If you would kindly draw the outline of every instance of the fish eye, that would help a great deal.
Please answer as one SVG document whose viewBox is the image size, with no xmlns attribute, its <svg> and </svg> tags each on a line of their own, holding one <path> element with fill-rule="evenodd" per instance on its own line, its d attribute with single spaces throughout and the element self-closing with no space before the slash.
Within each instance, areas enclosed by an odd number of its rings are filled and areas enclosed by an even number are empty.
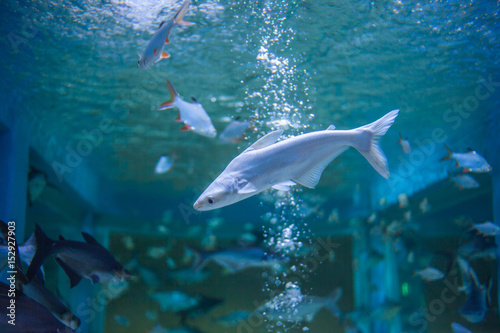
<svg viewBox="0 0 500 333">
<path fill-rule="evenodd" d="M 214 199 L 210 197 L 209 197 L 207 201 L 208 201 L 209 204 L 213 204 L 214 203 Z"/>
</svg>

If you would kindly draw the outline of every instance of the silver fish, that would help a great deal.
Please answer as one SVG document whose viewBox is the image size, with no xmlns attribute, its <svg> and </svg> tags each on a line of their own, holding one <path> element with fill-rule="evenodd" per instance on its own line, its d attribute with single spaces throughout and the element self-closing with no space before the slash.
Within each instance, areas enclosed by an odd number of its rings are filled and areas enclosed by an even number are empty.
<svg viewBox="0 0 500 333">
<path fill-rule="evenodd" d="M 187 131 L 191 130 L 201 135 L 212 138 L 216 136 L 217 132 L 212 123 L 208 115 L 200 103 L 199 104 L 193 96 L 193 103 L 186 102 L 179 96 L 174 87 L 168 79 L 167 84 L 171 96 L 170 100 L 160 105 L 158 110 L 162 110 L 176 107 L 179 111 L 179 116 L 174 120 L 184 122 L 185 125 L 181 128 L 181 131 Z"/>
<path fill-rule="evenodd" d="M 424 280 L 428 282 L 431 281 L 435 281 L 443 278 L 444 277 L 444 273 L 437 269 L 433 267 L 427 267 L 425 268 L 415 272 L 414 276 L 419 276 Z"/>
<path fill-rule="evenodd" d="M 157 302 L 163 312 L 170 311 L 176 312 L 187 309 L 195 307 L 199 302 L 199 298 L 190 296 L 183 292 L 179 291 L 160 291 L 162 292 L 157 292 L 151 295 L 151 299 Z"/>
<path fill-rule="evenodd" d="M 467 174 L 463 174 L 459 175 L 456 175 L 451 177 L 451 179 L 454 183 L 456 187 L 457 187 L 461 190 L 465 189 L 469 189 L 478 188 L 480 185 L 474 178 Z"/>
<path fill-rule="evenodd" d="M 453 152 L 445 145 L 448 155 L 442 158 L 441 161 L 444 161 L 450 159 L 455 159 L 457 167 L 462 167 L 465 173 L 466 172 L 486 173 L 492 170 L 492 168 L 488 163 L 485 158 L 475 151 L 470 150 L 466 153 L 457 153 Z"/>
<path fill-rule="evenodd" d="M 162 174 L 167 172 L 171 170 L 172 167 L 174 162 L 174 158 L 173 157 L 165 156 L 161 156 L 157 163 L 155 167 L 155 174 Z"/>
<path fill-rule="evenodd" d="M 489 221 L 486 221 L 486 222 L 473 225 L 473 227 L 469 230 L 474 230 L 478 231 L 481 235 L 486 236 L 492 236 L 499 235 L 500 233 L 500 227 L 497 225 Z"/>
<path fill-rule="evenodd" d="M 384 135 L 396 118 L 399 110 L 394 110 L 373 123 L 351 130 L 338 130 L 332 125 L 326 130 L 308 133 L 275 143 L 282 134 L 283 130 L 274 131 L 261 138 L 237 157 L 233 159 L 225 169 L 200 196 L 193 206 L 196 210 L 205 211 L 230 205 L 257 194 L 272 187 L 279 190 L 287 190 L 297 183 L 309 188 L 313 188 L 317 185 L 324 170 L 333 160 L 351 146 L 357 149 L 384 178 L 388 178 L 389 174 L 386 157 L 378 144 L 380 137 Z"/>
<path fill-rule="evenodd" d="M 251 121 L 241 121 L 237 118 L 229 123 L 219 136 L 219 141 L 225 143 L 236 143 L 240 142 L 244 137 L 244 132 L 248 129 L 252 127 Z"/>
<path fill-rule="evenodd" d="M 403 139 L 402 135 L 400 133 L 399 135 L 399 139 L 398 143 L 402 146 L 402 151 L 407 154 L 411 153 L 411 146 L 408 140 L 409 139 Z"/>
<path fill-rule="evenodd" d="M 163 59 L 170 57 L 170 56 L 167 52 L 163 51 L 164 46 L 169 43 L 169 36 L 170 32 L 175 25 L 181 25 L 186 26 L 193 25 L 193 23 L 183 21 L 183 18 L 191 1 L 190 0 L 186 0 L 174 16 L 174 17 L 167 21 L 163 21 L 153 35 L 140 58 L 138 62 L 140 69 L 147 69 L 153 66 L 153 64 Z"/>
</svg>

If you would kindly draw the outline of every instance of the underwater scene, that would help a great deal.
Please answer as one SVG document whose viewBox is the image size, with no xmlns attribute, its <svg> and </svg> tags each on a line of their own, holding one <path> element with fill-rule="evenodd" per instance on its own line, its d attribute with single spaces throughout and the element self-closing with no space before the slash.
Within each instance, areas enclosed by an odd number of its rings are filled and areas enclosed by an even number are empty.
<svg viewBox="0 0 500 333">
<path fill-rule="evenodd" d="M 0 333 L 286 333 L 391 333 L 500 332 L 499 284 L 500 262 L 500 2 L 489 0 L 448 1 L 386 0 L 1 0 L 0 5 L 1 86 L 0 101 Z"/>
</svg>

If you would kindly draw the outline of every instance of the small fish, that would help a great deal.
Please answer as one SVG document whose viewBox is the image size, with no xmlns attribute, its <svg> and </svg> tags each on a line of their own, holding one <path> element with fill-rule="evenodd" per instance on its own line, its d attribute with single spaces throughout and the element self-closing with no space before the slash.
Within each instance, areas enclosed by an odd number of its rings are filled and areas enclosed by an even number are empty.
<svg viewBox="0 0 500 333">
<path fill-rule="evenodd" d="M 10 287 L 2 282 L 0 282 L 0 306 L 3 310 L 0 320 L 0 332 L 5 333 L 31 332 L 36 333 L 52 333 L 56 332 L 65 333 L 76 333 L 76 331 L 65 325 L 60 321 L 47 309 L 42 305 L 27 296 L 22 292 L 16 289 L 15 292 L 15 311 L 14 315 L 15 321 L 15 326 L 7 322 L 14 318 L 8 315 L 7 309 L 11 304 L 11 300 L 14 299 Z"/>
<path fill-rule="evenodd" d="M 398 195 L 398 199 L 399 207 L 401 208 L 405 208 L 409 205 L 409 201 L 408 196 L 404 193 L 402 193 Z"/>
<path fill-rule="evenodd" d="M 155 167 L 155 174 L 163 174 L 171 170 L 172 167 L 174 162 L 174 158 L 173 157 L 165 156 L 161 156 L 157 163 Z"/>
<path fill-rule="evenodd" d="M 31 206 L 41 195 L 48 184 L 47 181 L 47 177 L 45 173 L 37 170 L 32 167 L 28 175 L 28 204 Z"/>
<path fill-rule="evenodd" d="M 437 269 L 432 267 L 427 267 L 425 268 L 415 272 L 413 276 L 420 276 L 423 280 L 427 282 L 434 281 L 441 279 L 444 277 L 444 273 Z"/>
<path fill-rule="evenodd" d="M 486 221 L 486 222 L 478 224 L 473 225 L 473 227 L 469 230 L 474 230 L 478 231 L 481 235 L 486 236 L 492 236 L 499 235 L 500 233 L 500 227 L 493 223 L 489 221 Z"/>
<path fill-rule="evenodd" d="M 229 123 L 227 127 L 223 130 L 219 136 L 219 141 L 225 143 L 239 143 L 245 137 L 244 132 L 248 129 L 253 127 L 251 121 L 239 121 L 239 117 Z"/>
<path fill-rule="evenodd" d="M 491 298 L 490 294 L 492 285 L 492 278 L 489 279 L 488 286 L 480 284 L 476 274 L 470 265 L 465 259 L 458 257 L 457 260 L 461 273 L 462 279 L 464 285 L 462 289 L 466 292 L 467 296 L 464 306 L 460 310 L 460 314 L 467 320 L 472 323 L 476 323 L 481 322 L 484 318 L 488 305 L 491 305 Z"/>
<path fill-rule="evenodd" d="M 128 327 L 130 326 L 130 322 L 129 321 L 126 317 L 118 315 L 114 315 L 114 320 L 119 324 L 124 327 Z"/>
<path fill-rule="evenodd" d="M 402 151 L 407 154 L 411 153 L 411 147 L 409 142 L 408 139 L 403 139 L 403 138 L 401 134 L 399 134 L 399 139 L 398 143 L 402 146 Z"/>
<path fill-rule="evenodd" d="M 135 271 L 138 272 L 141 279 L 147 286 L 155 286 L 157 287 L 162 285 L 161 279 L 160 278 L 156 272 L 150 269 L 143 266 L 138 262 L 137 257 L 134 257 L 131 261 L 126 264 L 126 269 L 133 272 Z"/>
<path fill-rule="evenodd" d="M 127 250 L 131 250 L 135 249 L 135 244 L 133 238 L 130 236 L 124 236 L 121 240 L 123 244 Z"/>
<path fill-rule="evenodd" d="M 448 155 L 442 158 L 441 161 L 451 159 L 455 159 L 457 167 L 462 167 L 464 172 L 468 172 L 485 173 L 490 172 L 492 169 L 484 157 L 479 154 L 475 151 L 470 150 L 466 153 L 454 153 L 445 145 Z"/>
<path fill-rule="evenodd" d="M 422 213 L 424 214 L 430 211 L 431 207 L 431 206 L 426 196 L 419 204 L 419 208 Z"/>
<path fill-rule="evenodd" d="M 35 226 L 35 234 L 37 249 L 26 274 L 28 281 L 30 281 L 48 256 L 53 256 L 69 278 L 71 288 L 77 285 L 83 277 L 90 279 L 93 284 L 113 280 L 118 280 L 122 281 L 130 277 L 130 273 L 118 262 L 110 252 L 99 243 L 88 233 L 82 232 L 82 235 L 86 242 L 72 241 L 66 240 L 60 235 L 59 240 L 55 241 L 49 238 L 43 231 L 37 223 Z"/>
<path fill-rule="evenodd" d="M 187 11 L 189 5 L 191 1 L 190 0 L 186 0 L 174 16 L 174 17 L 167 21 L 163 21 L 151 38 L 144 52 L 140 57 L 138 64 L 140 69 L 144 70 L 152 67 L 154 63 L 155 63 L 163 59 L 171 57 L 167 52 L 163 51 L 164 46 L 169 43 L 169 36 L 170 32 L 175 25 L 186 26 L 194 25 L 194 23 L 184 21 L 183 18 Z"/>
<path fill-rule="evenodd" d="M 167 254 L 168 250 L 166 246 L 152 246 L 147 249 L 147 255 L 152 258 L 155 259 L 159 259 L 163 257 Z"/>
<path fill-rule="evenodd" d="M 171 96 L 170 100 L 160 105 L 158 111 L 175 107 L 179 109 L 179 116 L 174 120 L 184 122 L 185 125 L 181 128 L 181 131 L 188 131 L 190 130 L 207 137 L 213 138 L 218 134 L 212 123 L 208 115 L 200 103 L 199 104 L 193 96 L 193 102 L 190 103 L 183 100 L 178 94 L 169 80 L 167 80 L 167 84 Z"/>
<path fill-rule="evenodd" d="M 485 237 L 481 235 L 474 234 L 470 240 L 466 243 L 461 246 L 458 250 L 458 255 L 471 261 L 480 258 L 489 260 L 493 260 L 497 257 L 498 247 L 495 241 L 495 237 Z"/>
<path fill-rule="evenodd" d="M 472 332 L 463 326 L 457 323 L 452 323 L 451 325 L 453 333 L 472 333 Z"/>
<path fill-rule="evenodd" d="M 311 322 L 319 311 L 324 308 L 328 309 L 335 317 L 340 318 L 342 314 L 340 309 L 338 308 L 337 303 L 342 295 L 342 288 L 337 288 L 329 295 L 325 297 L 311 296 L 306 296 L 301 294 L 300 289 L 296 290 L 287 287 L 287 290 L 283 293 L 277 296 L 256 310 L 257 312 L 261 313 L 265 312 L 267 317 L 272 320 L 280 320 L 290 322 L 300 322 L 302 321 Z"/>
<path fill-rule="evenodd" d="M 317 185 L 324 170 L 334 159 L 351 146 L 358 150 L 384 178 L 388 178 L 389 174 L 386 157 L 378 145 L 379 138 L 384 135 L 396 118 L 399 110 L 394 110 L 373 123 L 351 130 L 336 130 L 332 124 L 327 130 L 313 132 L 276 142 L 282 134 L 283 130 L 274 131 L 261 138 L 237 157 L 232 160 L 226 168 L 200 196 L 193 206 L 196 210 L 205 211 L 230 205 L 255 195 L 270 188 L 281 190 L 286 190 L 297 183 L 309 188 L 313 188 Z"/>
<path fill-rule="evenodd" d="M 216 323 L 225 327 L 229 327 L 238 325 L 240 322 L 247 319 L 251 313 L 252 312 L 246 311 L 235 311 L 220 317 L 216 319 L 215 320 Z"/>
<path fill-rule="evenodd" d="M 454 183 L 456 187 L 457 187 L 461 190 L 465 189 L 469 189 L 478 188 L 480 185 L 473 177 L 467 174 L 464 174 L 460 175 L 456 175 L 451 177 L 451 179 Z"/>
<path fill-rule="evenodd" d="M 210 276 L 210 272 L 206 271 L 198 270 L 193 270 L 190 268 L 185 269 L 181 269 L 173 271 L 166 272 L 167 278 L 172 279 L 181 284 L 194 284 L 202 282 Z"/>
<path fill-rule="evenodd" d="M 199 303 L 200 299 L 198 297 L 194 297 L 180 291 L 162 291 L 154 293 L 149 297 L 155 301 L 159 304 L 160 308 L 163 312 L 169 311 L 176 312 L 187 309 L 195 307 Z"/>
<path fill-rule="evenodd" d="M 42 281 L 38 278 L 34 278 L 31 282 L 23 286 L 23 293 L 30 298 L 42 305 L 48 310 L 62 323 L 71 328 L 75 330 L 80 326 L 80 319 L 74 315 L 68 307 L 61 302 L 58 297 L 57 297 L 44 286 Z"/>
<path fill-rule="evenodd" d="M 196 253 L 196 258 L 194 266 L 195 270 L 201 270 L 211 261 L 215 262 L 227 269 L 229 273 L 233 274 L 246 269 L 254 267 L 269 267 L 273 269 L 279 268 L 284 260 L 278 255 L 270 253 L 265 249 L 255 247 L 251 248 L 238 248 L 212 252 Z"/>
</svg>

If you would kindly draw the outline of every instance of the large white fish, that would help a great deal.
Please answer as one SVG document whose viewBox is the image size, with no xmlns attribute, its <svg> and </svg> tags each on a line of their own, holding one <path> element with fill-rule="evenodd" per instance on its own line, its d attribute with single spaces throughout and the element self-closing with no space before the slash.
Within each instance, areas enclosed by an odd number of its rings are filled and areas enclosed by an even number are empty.
<svg viewBox="0 0 500 333">
<path fill-rule="evenodd" d="M 200 103 L 199 104 L 193 96 L 193 102 L 190 103 L 183 100 L 179 95 L 169 80 L 167 80 L 167 84 L 171 96 L 170 100 L 160 105 L 158 110 L 162 110 L 176 107 L 179 111 L 179 116 L 174 120 L 184 122 L 185 125 L 181 128 L 181 131 L 187 131 L 191 130 L 201 135 L 212 138 L 216 136 L 217 132 L 212 123 L 208 115 Z"/>
<path fill-rule="evenodd" d="M 445 145 L 448 155 L 442 158 L 441 161 L 451 159 L 455 159 L 456 163 L 456 167 L 462 167 L 464 172 L 468 172 L 485 173 L 489 172 L 493 169 L 489 164 L 485 158 L 475 151 L 469 149 L 469 151 L 465 153 L 457 153 L 453 152 Z"/>
<path fill-rule="evenodd" d="M 389 174 L 386 157 L 378 144 L 380 137 L 385 134 L 396 118 L 399 110 L 393 110 L 375 122 L 352 130 L 338 130 L 332 125 L 326 130 L 313 132 L 301 135 L 275 143 L 284 131 L 280 130 L 271 132 L 260 139 L 238 156 L 232 160 L 226 168 L 202 194 L 194 204 L 194 208 L 200 211 L 212 210 L 232 204 L 252 196 L 272 187 L 281 190 L 286 190 L 297 183 L 309 188 L 313 188 L 317 185 L 324 170 L 330 162 L 351 146 L 357 149 L 384 178 L 388 178 Z"/>
<path fill-rule="evenodd" d="M 169 43 L 169 36 L 170 32 L 175 25 L 187 26 L 195 24 L 193 23 L 184 21 L 183 18 L 191 1 L 190 0 L 186 0 L 174 16 L 174 17 L 167 21 L 163 21 L 153 35 L 140 58 L 138 62 L 140 69 L 147 69 L 153 66 L 153 64 L 163 59 L 171 57 L 167 52 L 163 51 L 164 46 Z"/>
</svg>

